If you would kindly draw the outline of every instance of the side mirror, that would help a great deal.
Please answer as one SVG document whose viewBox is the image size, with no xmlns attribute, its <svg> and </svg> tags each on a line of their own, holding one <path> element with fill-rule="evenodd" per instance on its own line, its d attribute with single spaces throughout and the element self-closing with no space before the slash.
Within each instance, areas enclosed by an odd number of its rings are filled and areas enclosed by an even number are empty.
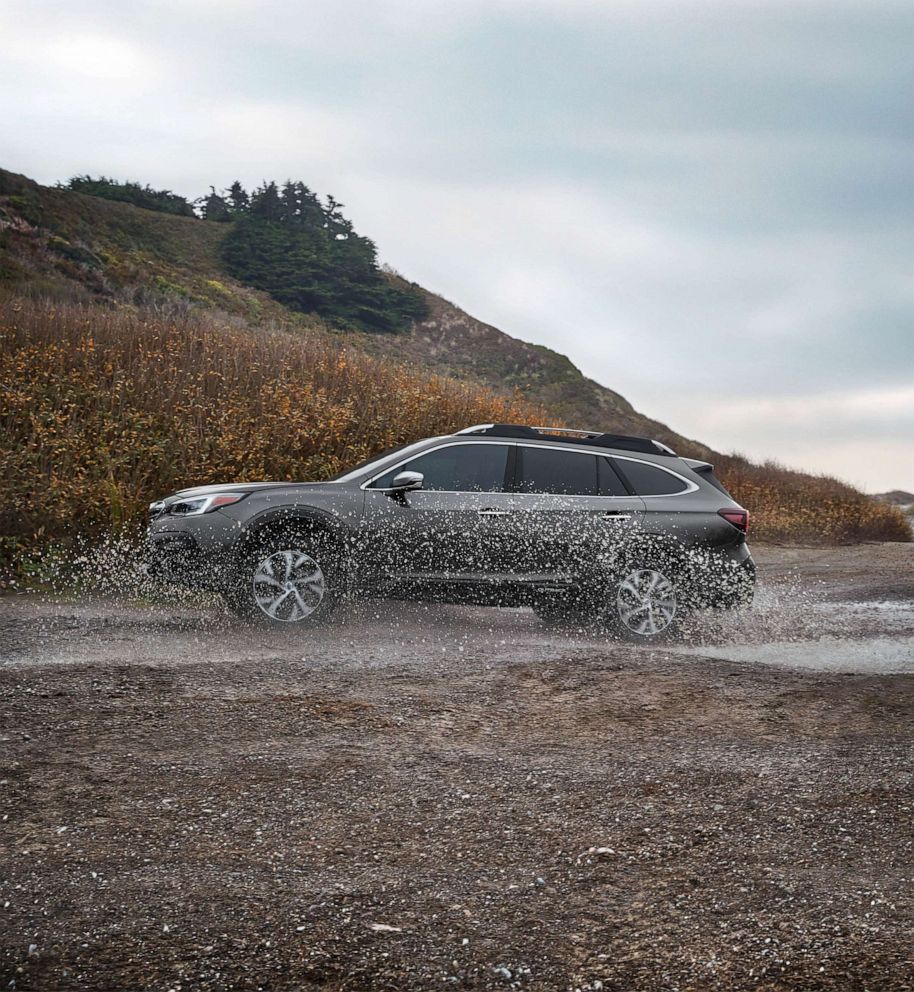
<svg viewBox="0 0 914 992">
<path fill-rule="evenodd" d="M 424 478 L 422 473 L 407 470 L 397 474 L 392 481 L 391 488 L 396 491 L 403 492 L 422 489 Z"/>
</svg>

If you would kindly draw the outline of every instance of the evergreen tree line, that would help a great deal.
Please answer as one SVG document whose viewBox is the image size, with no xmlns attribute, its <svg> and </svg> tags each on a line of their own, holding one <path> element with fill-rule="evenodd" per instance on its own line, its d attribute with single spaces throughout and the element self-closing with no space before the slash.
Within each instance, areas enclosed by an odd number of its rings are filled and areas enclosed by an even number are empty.
<svg viewBox="0 0 914 992">
<path fill-rule="evenodd" d="M 297 311 L 317 314 L 337 326 L 376 332 L 397 332 L 428 313 L 423 295 L 413 287 L 394 284 L 378 267 L 376 246 L 372 240 L 356 233 L 351 222 L 342 213 L 343 205 L 330 195 L 323 200 L 303 183 L 290 180 L 281 185 L 267 180 L 250 193 L 237 180 L 219 193 L 211 185 L 210 194 L 192 203 L 168 191 L 157 191 L 137 183 L 120 183 L 106 177 L 74 176 L 65 188 L 109 199 L 123 200 L 144 208 L 200 218 L 208 222 L 231 223 L 221 244 L 221 259 L 227 273 L 242 282 L 269 293 L 274 299 Z"/>
<path fill-rule="evenodd" d="M 206 220 L 235 220 L 222 243 L 222 258 L 228 273 L 243 282 L 263 290 L 288 307 L 302 312 L 316 313 L 338 326 L 377 332 L 396 332 L 428 314 L 423 296 L 413 288 L 396 286 L 379 270 L 375 242 L 355 232 L 350 221 L 342 213 L 343 205 L 330 196 L 323 201 L 302 182 L 289 181 L 281 186 L 274 182 L 265 182 L 249 194 L 236 180 L 222 196 L 212 192 L 203 208 Z"/>
<path fill-rule="evenodd" d="M 193 204 L 184 197 L 167 190 L 155 190 L 148 185 L 142 186 L 136 182 L 120 182 L 104 176 L 94 178 L 89 175 L 73 176 L 66 184 L 57 184 L 62 188 L 106 199 L 130 203 L 141 208 L 182 216 L 193 217 L 197 215 Z"/>
</svg>

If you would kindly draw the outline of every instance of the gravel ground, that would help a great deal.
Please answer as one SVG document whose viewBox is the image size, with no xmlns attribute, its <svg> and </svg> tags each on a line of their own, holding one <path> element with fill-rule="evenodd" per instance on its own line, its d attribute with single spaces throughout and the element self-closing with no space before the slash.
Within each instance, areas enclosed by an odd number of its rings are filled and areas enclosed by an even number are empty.
<svg viewBox="0 0 914 992">
<path fill-rule="evenodd" d="M 245 629 L 216 610 L 0 598 L 0 987 L 17 989 L 424 990 L 449 988 L 557 990 L 909 990 L 914 988 L 914 770 L 914 546 L 871 545 L 832 550 L 757 549 L 764 584 L 757 607 L 740 617 L 702 618 L 688 630 L 684 645 L 635 649 L 591 631 L 564 635 L 544 630 L 531 612 L 379 604 L 347 610 L 325 631 L 294 635 Z"/>
</svg>

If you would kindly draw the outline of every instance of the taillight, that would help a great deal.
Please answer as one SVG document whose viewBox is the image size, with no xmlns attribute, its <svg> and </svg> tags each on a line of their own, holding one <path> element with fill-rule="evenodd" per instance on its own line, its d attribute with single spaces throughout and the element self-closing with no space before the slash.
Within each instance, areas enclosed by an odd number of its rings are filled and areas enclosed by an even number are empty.
<svg viewBox="0 0 914 992">
<path fill-rule="evenodd" d="M 726 508 L 718 510 L 718 514 L 738 529 L 744 533 L 748 533 L 749 525 L 749 512 L 743 509 Z"/>
</svg>

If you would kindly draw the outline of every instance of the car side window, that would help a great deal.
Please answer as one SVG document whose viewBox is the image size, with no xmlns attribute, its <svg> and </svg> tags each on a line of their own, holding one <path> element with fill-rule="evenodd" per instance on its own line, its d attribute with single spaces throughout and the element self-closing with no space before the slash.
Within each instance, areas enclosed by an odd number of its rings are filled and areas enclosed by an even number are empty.
<svg viewBox="0 0 914 992">
<path fill-rule="evenodd" d="M 614 459 L 613 463 L 617 469 L 626 479 L 636 495 L 643 496 L 675 495 L 687 491 L 689 487 L 686 481 L 659 467 L 643 462 L 627 459 Z"/>
<path fill-rule="evenodd" d="M 504 492 L 509 448 L 506 444 L 482 444 L 460 443 L 443 447 L 419 456 L 399 465 L 374 481 L 369 488 L 378 489 L 389 488 L 395 476 L 405 470 L 423 473 L 423 490 L 453 492 Z"/>
<path fill-rule="evenodd" d="M 597 473 L 597 458 L 593 455 L 562 450 L 529 446 L 519 446 L 520 470 L 517 488 L 519 492 L 544 494 L 593 496 L 598 494 Z"/>
</svg>

